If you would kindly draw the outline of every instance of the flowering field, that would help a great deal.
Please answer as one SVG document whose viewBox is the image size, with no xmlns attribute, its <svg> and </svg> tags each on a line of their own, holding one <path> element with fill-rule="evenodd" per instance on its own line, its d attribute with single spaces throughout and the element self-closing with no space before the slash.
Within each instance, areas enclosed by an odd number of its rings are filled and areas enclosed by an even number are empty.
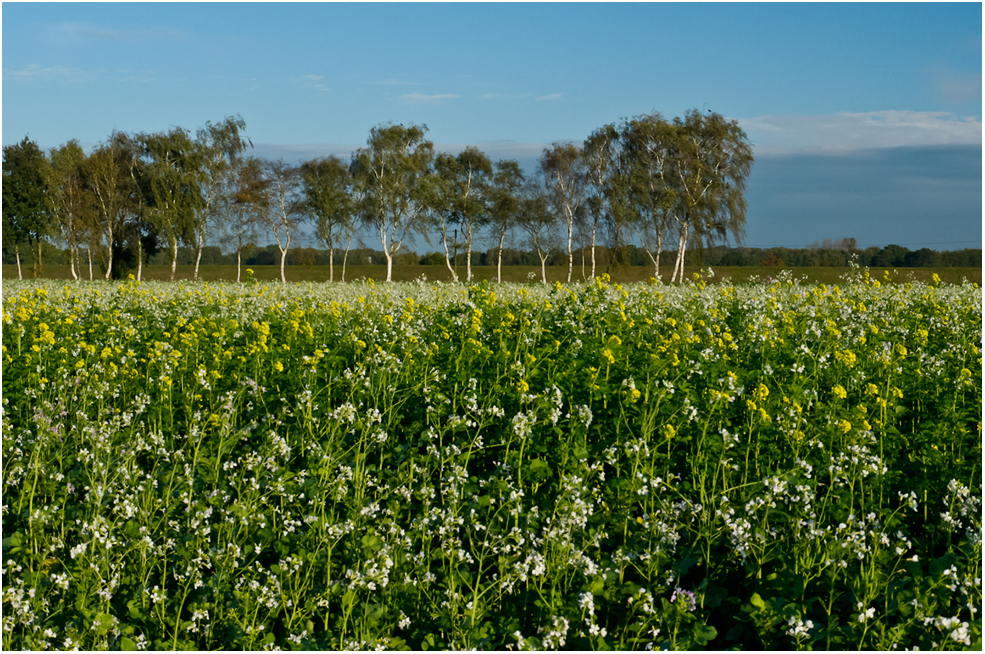
<svg viewBox="0 0 985 654">
<path fill-rule="evenodd" d="M 951 649 L 981 645 L 982 291 L 975 285 L 882 285 L 865 274 L 836 287 L 806 286 L 784 277 L 768 285 L 649 284 L 566 286 L 395 284 L 244 286 L 183 283 L 4 283 L 3 287 L 3 648 L 241 649 L 474 648 Z"/>
</svg>

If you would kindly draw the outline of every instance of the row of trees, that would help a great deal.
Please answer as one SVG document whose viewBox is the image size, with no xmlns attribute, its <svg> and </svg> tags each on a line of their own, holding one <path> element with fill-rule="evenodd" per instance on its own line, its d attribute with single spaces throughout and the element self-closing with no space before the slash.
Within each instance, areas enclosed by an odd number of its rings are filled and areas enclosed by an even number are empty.
<svg viewBox="0 0 985 654">
<path fill-rule="evenodd" d="M 597 249 L 605 244 L 618 255 L 629 240 L 639 242 L 660 277 L 660 255 L 669 243 L 677 246 L 672 281 L 682 279 L 687 246 L 742 239 L 745 220 L 744 186 L 753 161 L 750 143 L 737 124 L 717 114 L 692 111 L 668 122 L 658 112 L 607 125 L 593 132 L 580 146 L 566 141 L 544 149 L 537 171 L 527 175 L 515 160 L 492 161 L 475 146 L 456 154 L 436 153 L 424 126 L 387 124 L 372 128 L 366 146 L 355 151 L 347 162 L 335 156 L 294 164 L 243 156 L 249 143 L 242 118 L 232 117 L 200 129 L 194 138 L 179 127 L 165 133 L 131 135 L 117 132 L 87 156 L 75 141 L 45 154 L 29 139 L 4 148 L 3 187 L 4 248 L 31 248 L 39 265 L 43 243 L 57 240 L 69 250 L 73 277 L 78 276 L 76 253 L 85 250 L 92 277 L 92 251 L 107 279 L 124 265 L 136 266 L 138 279 L 144 262 L 160 248 L 167 252 L 174 276 L 180 243 L 196 250 L 196 278 L 203 248 L 210 239 L 236 255 L 239 266 L 264 232 L 273 238 L 279 250 L 282 280 L 289 248 L 306 222 L 328 250 L 332 267 L 336 247 L 348 252 L 357 233 L 368 229 L 378 238 L 390 281 L 394 259 L 411 236 L 418 235 L 434 248 L 440 243 L 445 265 L 456 280 L 452 250 L 463 244 L 468 280 L 480 230 L 491 235 L 501 268 L 506 237 L 512 235 L 536 252 L 545 283 L 548 260 L 564 254 L 571 282 L 577 240 L 591 253 L 591 276 L 596 275 Z"/>
<path fill-rule="evenodd" d="M 717 246 L 688 251 L 684 258 L 686 267 L 773 266 L 814 267 L 845 267 L 854 264 L 875 268 L 911 268 L 982 267 L 982 249 L 938 251 L 927 248 L 913 250 L 897 245 L 847 250 L 823 247 L 793 248 L 761 248 Z M 386 259 L 381 250 L 365 247 L 361 242 L 344 252 L 306 246 L 289 249 L 285 261 L 286 266 L 326 266 L 341 265 L 347 260 L 358 265 L 378 264 Z M 503 266 L 537 266 L 541 264 L 535 250 L 491 247 L 483 251 L 472 251 L 471 265 L 482 266 L 496 265 L 500 259 Z M 625 243 L 618 252 L 605 245 L 598 245 L 595 250 L 598 265 L 608 269 L 616 261 L 625 266 L 653 266 L 643 247 Z M 224 254 L 221 247 L 206 245 L 200 251 L 181 245 L 177 252 L 177 265 L 193 267 L 197 260 L 204 266 L 228 266 L 237 264 L 237 254 Z M 394 264 L 401 266 L 446 266 L 444 253 L 433 251 L 422 254 L 402 249 L 394 258 Z M 240 259 L 243 266 L 274 266 L 279 264 L 280 253 L 276 243 L 254 249 Z M 71 260 L 67 250 L 46 242 L 42 246 L 44 261 L 67 266 Z M 591 250 L 581 244 L 574 252 L 575 264 L 582 279 L 588 279 Z M 568 258 L 564 251 L 558 250 L 546 260 L 547 267 L 568 267 Z M 453 246 L 451 259 L 457 270 L 469 266 L 465 253 Z M 160 266 L 170 264 L 170 253 L 159 251 L 146 260 L 149 265 Z M 662 252 L 663 264 L 675 261 L 678 255 L 674 249 Z M 3 264 L 15 264 L 15 255 L 12 250 L 4 253 Z"/>
<path fill-rule="evenodd" d="M 26 137 L 20 143 L 3 148 L 3 248 L 12 248 L 20 270 L 20 248 L 27 245 L 34 253 L 34 276 L 40 275 L 42 244 L 55 240 L 68 248 L 72 277 L 79 278 L 82 265 L 77 253 L 85 250 L 92 278 L 92 252 L 97 252 L 98 262 L 108 280 L 120 264 L 135 263 L 139 274 L 145 259 L 163 246 L 170 254 L 173 278 L 179 244 L 195 246 L 199 255 L 226 215 L 232 186 L 240 168 L 240 155 L 251 143 L 242 134 L 246 124 L 237 116 L 198 130 L 195 138 L 179 127 L 163 133 L 129 135 L 118 131 L 87 156 L 76 140 L 55 148 L 48 155 Z"/>
</svg>

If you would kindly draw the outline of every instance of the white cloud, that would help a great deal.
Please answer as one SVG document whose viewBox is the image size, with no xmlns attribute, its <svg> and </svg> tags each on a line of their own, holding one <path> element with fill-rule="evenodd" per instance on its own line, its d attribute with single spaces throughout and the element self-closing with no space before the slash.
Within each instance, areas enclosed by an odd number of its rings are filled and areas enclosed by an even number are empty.
<svg viewBox="0 0 985 654">
<path fill-rule="evenodd" d="M 117 41 L 144 41 L 154 39 L 184 39 L 188 37 L 187 32 L 163 28 L 117 30 L 104 28 L 86 23 L 65 23 L 55 27 L 56 31 L 70 38 L 77 39 L 87 39 Z"/>
<path fill-rule="evenodd" d="M 536 100 L 541 101 L 561 99 L 562 95 L 560 92 L 547 95 L 536 98 Z"/>
<path fill-rule="evenodd" d="M 459 98 L 459 95 L 451 94 L 438 94 L 430 95 L 419 93 L 413 93 L 409 94 L 404 94 L 400 97 L 406 101 L 413 104 L 433 104 L 442 102 L 446 100 Z"/>
<path fill-rule="evenodd" d="M 757 153 L 764 154 L 793 153 L 843 153 L 855 150 L 907 146 L 957 145 L 982 145 L 982 124 L 978 118 L 957 116 L 946 112 L 925 112 L 897 110 L 861 113 L 842 113 L 827 115 L 798 115 L 764 116 L 737 120 L 749 137 Z"/>
<path fill-rule="evenodd" d="M 943 72 L 938 75 L 936 82 L 937 92 L 945 99 L 952 102 L 969 102 L 982 99 L 982 76 L 978 74 L 961 74 L 949 72 Z"/>
<path fill-rule="evenodd" d="M 318 75 L 314 75 L 310 74 L 297 77 L 290 78 L 290 81 L 300 88 L 312 89 L 322 91 L 327 91 L 330 89 L 321 81 L 325 77 Z"/>
<path fill-rule="evenodd" d="M 55 80 L 81 82 L 89 80 L 89 76 L 84 70 L 60 66 L 43 67 L 35 64 L 30 64 L 17 68 L 3 68 L 3 78 L 28 81 L 33 80 Z"/>
<path fill-rule="evenodd" d="M 403 81 L 392 78 L 382 80 L 367 82 L 375 85 L 394 86 L 401 86 L 416 85 L 416 82 L 411 82 Z"/>
</svg>

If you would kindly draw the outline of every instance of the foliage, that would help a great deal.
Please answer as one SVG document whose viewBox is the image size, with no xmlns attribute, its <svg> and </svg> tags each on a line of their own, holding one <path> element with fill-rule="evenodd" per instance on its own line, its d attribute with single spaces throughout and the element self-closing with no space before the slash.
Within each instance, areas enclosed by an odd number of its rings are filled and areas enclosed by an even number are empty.
<svg viewBox="0 0 985 654">
<path fill-rule="evenodd" d="M 617 285 L 599 279 L 583 286 L 461 285 L 352 283 L 345 286 L 10 282 L 3 285 L 3 649 L 161 649 L 564 648 L 946 649 L 981 646 L 981 290 L 974 285 L 884 285 L 860 272 L 840 286 L 803 286 L 784 274 L 768 285 Z"/>
<path fill-rule="evenodd" d="M 48 191 L 48 180 L 50 176 L 50 163 L 36 143 L 25 137 L 20 143 L 3 147 L 2 205 L 3 209 L 3 239 L 7 246 L 13 245 L 15 249 L 22 243 L 37 252 L 33 273 L 35 278 L 39 277 L 41 245 L 51 230 L 50 222 L 51 202 Z"/>
<path fill-rule="evenodd" d="M 387 282 L 392 279 L 393 256 L 400 250 L 407 235 L 419 229 L 425 203 L 420 196 L 420 181 L 426 178 L 434 156 L 432 143 L 424 137 L 428 128 L 424 125 L 396 125 L 391 123 L 372 128 L 366 146 L 353 154 L 351 168 L 358 195 L 356 200 L 365 224 L 378 234 L 387 263 Z"/>
</svg>

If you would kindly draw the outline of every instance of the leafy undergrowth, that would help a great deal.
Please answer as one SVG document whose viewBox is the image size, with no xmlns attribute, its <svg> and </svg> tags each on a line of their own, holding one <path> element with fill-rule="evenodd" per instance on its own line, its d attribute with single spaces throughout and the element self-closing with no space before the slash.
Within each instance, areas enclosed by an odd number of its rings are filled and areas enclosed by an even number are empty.
<svg viewBox="0 0 985 654">
<path fill-rule="evenodd" d="M 783 276 L 768 285 L 589 285 L 544 287 L 424 284 L 265 287 L 214 284 L 7 282 L 3 288 L 3 649 L 162 649 L 561 648 L 949 649 L 981 645 L 981 290 L 976 286 L 882 285 L 865 275 L 832 287 L 803 285 Z"/>
</svg>

